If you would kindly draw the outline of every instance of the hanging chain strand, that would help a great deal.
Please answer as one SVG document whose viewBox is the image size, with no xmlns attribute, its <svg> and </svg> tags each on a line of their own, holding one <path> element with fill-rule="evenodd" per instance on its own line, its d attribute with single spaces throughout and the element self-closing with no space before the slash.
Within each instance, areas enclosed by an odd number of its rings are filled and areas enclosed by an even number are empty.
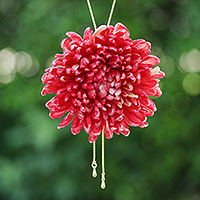
<svg viewBox="0 0 200 200">
<path fill-rule="evenodd" d="M 104 189 L 105 189 L 106 186 L 105 181 L 105 153 L 104 155 L 105 150 L 104 137 L 104 129 L 103 127 L 102 136 L 102 167 L 101 182 L 101 188 Z"/>
<path fill-rule="evenodd" d="M 87 2 L 89 10 L 93 24 L 95 31 L 97 28 L 94 16 L 90 2 L 90 0 L 87 0 Z"/>
<path fill-rule="evenodd" d="M 105 132 L 104 134 L 104 129 L 103 127 L 102 134 L 102 165 L 101 182 L 101 188 L 104 189 L 105 189 L 106 186 L 105 181 L 105 151 L 104 136 Z M 93 145 L 93 160 L 91 165 L 93 169 L 92 176 L 95 177 L 97 176 L 97 172 L 96 170 L 97 166 L 96 157 L 96 143 L 94 140 Z M 87 0 L 87 2 L 89 10 L 93 24 L 95 30 L 95 32 L 97 28 L 94 16 L 90 2 L 90 0 Z M 114 9 L 116 2 L 116 0 L 113 0 L 113 2 L 109 16 L 108 23 L 107 21 L 107 26 L 109 26 L 111 21 Z"/>
<path fill-rule="evenodd" d="M 111 9 L 109 17 L 107 24 L 107 26 L 109 26 L 111 21 L 114 9 L 115 8 L 116 0 L 113 0 L 112 8 Z"/>
<path fill-rule="evenodd" d="M 94 16 L 91 5 L 90 0 L 87 0 L 87 2 L 89 10 L 93 24 L 95 31 L 97 28 Z M 107 24 L 107 26 L 109 26 L 111 21 L 115 6 L 116 2 L 116 0 L 113 0 L 112 6 L 110 11 L 109 18 Z"/>
<path fill-rule="evenodd" d="M 92 174 L 92 175 L 94 178 L 97 177 L 97 173 L 96 168 L 97 168 L 96 155 L 96 143 L 94 140 L 93 145 L 93 160 L 91 165 L 93 169 Z M 97 28 L 93 12 L 90 2 L 90 0 L 87 0 L 87 2 L 88 6 L 92 21 L 95 31 Z"/>
<path fill-rule="evenodd" d="M 94 140 L 93 145 L 93 160 L 91 165 L 93 169 L 92 175 L 94 178 L 97 177 L 97 173 L 96 168 L 97 168 L 96 155 L 96 143 Z"/>
</svg>

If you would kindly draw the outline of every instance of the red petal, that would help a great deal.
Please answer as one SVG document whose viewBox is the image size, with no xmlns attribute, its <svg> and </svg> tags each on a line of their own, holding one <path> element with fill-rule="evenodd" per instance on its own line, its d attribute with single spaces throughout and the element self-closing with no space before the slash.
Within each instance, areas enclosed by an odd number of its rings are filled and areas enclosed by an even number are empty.
<svg viewBox="0 0 200 200">
<path fill-rule="evenodd" d="M 146 122 L 144 122 L 140 124 L 139 127 L 144 128 L 148 126 L 148 123 Z"/>
<path fill-rule="evenodd" d="M 93 33 L 91 28 L 89 27 L 85 30 L 83 40 L 91 40 L 92 39 L 92 35 Z"/>
<path fill-rule="evenodd" d="M 140 97 L 139 99 L 141 103 L 142 104 L 149 108 L 150 109 L 154 111 L 158 110 L 157 109 L 154 103 L 150 98 L 146 97 L 147 98 L 143 97 Z"/>
<path fill-rule="evenodd" d="M 51 111 L 49 115 L 52 119 L 57 119 L 63 116 L 67 111 L 65 110 L 63 111 L 57 112 Z"/>
<path fill-rule="evenodd" d="M 109 129 L 109 124 L 107 120 L 106 119 L 105 126 L 105 136 L 107 139 L 111 139 L 113 136 L 113 131 L 111 131 L 110 127 Z"/>
<path fill-rule="evenodd" d="M 136 127 L 141 123 L 136 123 L 130 120 L 128 117 L 124 116 L 124 122 L 131 126 Z"/>
<path fill-rule="evenodd" d="M 47 92 L 45 88 L 43 88 L 42 92 L 41 90 L 41 95 L 44 96 L 48 93 Z"/>
<path fill-rule="evenodd" d="M 142 78 L 142 80 L 141 85 L 145 87 L 154 87 L 157 83 L 158 85 L 158 80 L 155 79 L 151 77 L 146 77 Z"/>
<path fill-rule="evenodd" d="M 113 33 L 117 35 L 117 33 L 118 33 L 122 32 L 124 37 L 125 38 L 129 38 L 130 36 L 129 30 L 121 23 L 117 23 L 115 26 Z"/>
<path fill-rule="evenodd" d="M 98 134 L 96 137 L 95 135 L 91 133 L 89 136 L 89 142 L 92 143 L 98 138 Z"/>
<path fill-rule="evenodd" d="M 44 96 L 47 94 L 56 93 L 59 88 L 54 87 L 50 86 L 52 85 L 46 84 L 41 92 L 41 95 Z"/>
<path fill-rule="evenodd" d="M 152 88 L 146 89 L 146 91 L 147 95 L 151 96 L 158 97 L 162 95 L 162 92 L 159 87 L 154 87 L 156 88 Z"/>
<path fill-rule="evenodd" d="M 83 126 L 84 130 L 88 133 L 90 133 L 92 129 L 92 125 L 93 125 L 91 116 L 88 114 L 86 114 L 83 123 L 84 121 Z"/>
<path fill-rule="evenodd" d="M 52 62 L 52 65 L 55 67 L 59 66 L 63 66 L 63 59 L 61 58 L 62 59 L 57 59 Z"/>
<path fill-rule="evenodd" d="M 102 25 L 100 26 L 99 26 L 95 32 L 94 31 L 93 37 L 98 35 L 103 31 L 108 28 L 106 27 L 108 26 Z"/>
<path fill-rule="evenodd" d="M 155 97 L 160 97 L 162 94 L 162 92 L 160 88 L 158 87 L 156 87 L 155 90 L 156 92 Z"/>
<path fill-rule="evenodd" d="M 119 129 L 118 125 L 117 125 L 115 130 L 112 130 L 118 135 L 120 135 Z"/>
<path fill-rule="evenodd" d="M 74 114 L 73 116 L 70 112 L 67 116 L 65 116 L 57 128 L 59 129 L 65 127 L 70 123 L 74 116 Z"/>
<path fill-rule="evenodd" d="M 94 128 L 93 133 L 95 135 L 100 135 L 101 134 L 103 129 L 103 125 L 102 120 L 101 121 L 97 121 L 97 125 L 96 123 L 93 128 Z"/>
<path fill-rule="evenodd" d="M 146 117 L 139 115 L 141 114 L 137 114 L 140 112 L 134 111 L 136 112 L 131 112 L 127 109 L 128 110 L 124 110 L 124 113 L 127 118 L 132 122 L 135 124 L 137 124 L 142 122 L 146 119 L 143 119 Z"/>
<path fill-rule="evenodd" d="M 50 73 L 45 73 L 42 77 L 41 79 L 43 84 L 46 84 L 48 79 L 48 74 Z"/>
<path fill-rule="evenodd" d="M 158 57 L 150 55 L 151 56 L 147 56 L 142 62 L 144 64 L 154 65 L 158 65 L 160 63 L 160 59 Z"/>
<path fill-rule="evenodd" d="M 159 71 L 157 74 L 151 75 L 151 77 L 160 79 L 164 77 L 165 75 L 166 74 L 162 71 Z"/>
<path fill-rule="evenodd" d="M 121 124 L 120 125 L 119 130 L 124 136 L 128 136 L 130 133 L 129 126 L 128 128 L 127 124 L 123 123 Z"/>
<path fill-rule="evenodd" d="M 100 118 L 100 111 L 98 107 L 96 105 L 93 109 L 92 116 L 93 119 L 95 119 L 99 120 Z"/>
<path fill-rule="evenodd" d="M 146 41 L 142 39 L 137 39 L 139 40 L 134 40 L 133 42 L 133 46 L 137 47 L 139 49 L 146 49 L 146 50 L 151 48 L 151 43 L 150 42 L 146 42 Z"/>
<path fill-rule="evenodd" d="M 69 38 L 70 36 L 70 39 L 74 42 L 78 42 L 79 43 L 83 41 L 81 37 L 81 36 L 74 32 L 67 32 L 66 34 Z"/>
<path fill-rule="evenodd" d="M 142 97 L 146 97 L 147 96 L 146 91 L 142 90 L 141 88 L 137 88 L 135 87 L 133 91 L 133 93 L 137 95 Z"/>
<path fill-rule="evenodd" d="M 140 110 L 140 112 L 147 116 L 153 116 L 154 114 L 154 112 L 150 109 L 145 106 L 143 106 Z"/>
<path fill-rule="evenodd" d="M 68 38 L 66 38 L 62 40 L 61 43 L 61 47 L 64 51 L 64 52 L 68 50 L 70 50 L 70 46 L 71 40 Z"/>
<path fill-rule="evenodd" d="M 82 120 L 79 119 L 77 115 L 76 115 L 72 123 L 71 130 L 72 133 L 76 135 L 77 134 L 81 131 L 82 125 Z"/>
</svg>

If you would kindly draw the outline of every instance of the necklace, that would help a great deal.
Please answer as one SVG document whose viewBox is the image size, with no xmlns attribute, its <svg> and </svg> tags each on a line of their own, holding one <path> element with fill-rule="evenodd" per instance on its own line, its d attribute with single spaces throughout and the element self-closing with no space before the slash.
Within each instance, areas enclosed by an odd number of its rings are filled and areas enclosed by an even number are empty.
<svg viewBox="0 0 200 200">
<path fill-rule="evenodd" d="M 156 106 L 149 96 L 159 97 L 162 93 L 159 87 L 159 79 L 163 78 L 164 74 L 157 65 L 161 62 L 157 56 L 150 55 L 151 44 L 142 39 L 134 40 L 130 39 L 130 35 L 129 31 L 122 23 L 118 23 L 114 26 L 110 25 L 116 1 L 113 1 L 107 24 L 97 28 L 90 1 L 86 0 L 87 2 L 93 25 L 95 30 L 94 33 L 90 27 L 86 28 L 83 38 L 74 32 L 66 32 L 68 37 L 62 40 L 61 45 L 63 52 L 62 54 L 56 54 L 51 68 L 46 69 L 46 73 L 42 77 L 42 83 L 45 85 L 41 93 L 43 95 L 55 93 L 55 97 L 46 103 L 46 107 L 50 110 L 50 116 L 53 120 L 64 116 L 57 129 L 65 127 L 72 121 L 71 130 L 74 135 L 78 134 L 82 127 L 89 136 L 89 142 L 93 144 L 92 177 L 97 177 L 96 146 L 96 140 L 101 134 L 102 140 L 102 155 L 101 162 L 102 166 L 101 179 L 101 188 L 105 189 L 106 185 L 105 162 L 105 138 L 110 139 L 113 137 L 113 132 L 119 135 L 120 133 L 127 137 L 130 133 L 129 126 L 144 128 L 148 126 L 147 120 L 147 116 L 152 116 L 156 110 Z"/>
</svg>

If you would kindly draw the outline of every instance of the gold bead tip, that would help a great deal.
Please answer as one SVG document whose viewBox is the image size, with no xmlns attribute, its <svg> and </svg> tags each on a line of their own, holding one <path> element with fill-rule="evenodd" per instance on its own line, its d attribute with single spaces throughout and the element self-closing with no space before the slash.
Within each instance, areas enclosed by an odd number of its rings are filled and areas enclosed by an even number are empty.
<svg viewBox="0 0 200 200">
<path fill-rule="evenodd" d="M 105 189 L 106 185 L 105 184 L 105 180 L 102 180 L 101 184 L 101 188 L 104 189 Z"/>
<path fill-rule="evenodd" d="M 105 189 L 106 186 L 105 181 L 105 173 L 102 173 L 101 176 L 102 176 L 101 181 L 101 188 L 104 189 Z"/>
<path fill-rule="evenodd" d="M 94 178 L 97 177 L 97 173 L 96 168 L 94 168 L 92 174 L 92 175 Z"/>
</svg>

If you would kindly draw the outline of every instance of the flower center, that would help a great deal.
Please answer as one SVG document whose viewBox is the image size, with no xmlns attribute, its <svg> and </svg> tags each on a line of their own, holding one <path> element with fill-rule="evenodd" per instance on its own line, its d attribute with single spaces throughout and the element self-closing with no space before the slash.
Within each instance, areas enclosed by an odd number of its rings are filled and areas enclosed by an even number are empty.
<svg viewBox="0 0 200 200">
<path fill-rule="evenodd" d="M 103 81 L 99 83 L 98 92 L 99 93 L 97 93 L 100 99 L 105 98 L 107 95 L 109 91 L 110 86 L 109 85 L 111 84 L 107 83 L 109 82 Z"/>
</svg>

